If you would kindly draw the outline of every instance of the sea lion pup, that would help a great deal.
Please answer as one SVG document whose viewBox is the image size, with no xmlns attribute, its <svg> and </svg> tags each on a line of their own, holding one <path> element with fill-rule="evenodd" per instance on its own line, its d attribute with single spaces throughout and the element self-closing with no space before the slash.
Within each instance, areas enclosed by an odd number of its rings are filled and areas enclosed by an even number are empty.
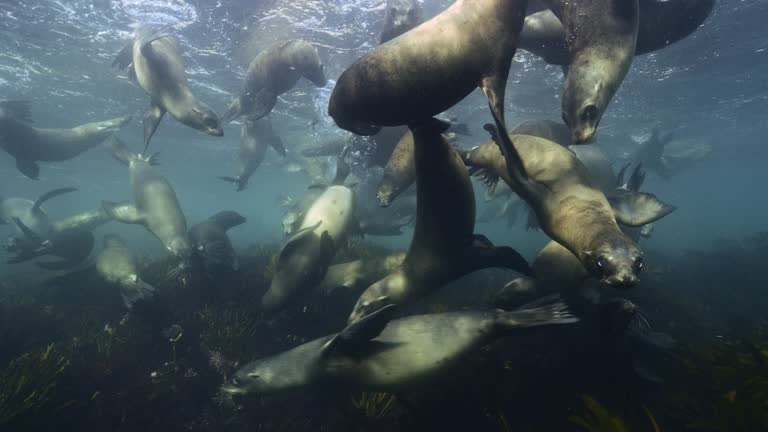
<svg viewBox="0 0 768 432">
<path fill-rule="evenodd" d="M 230 104 L 227 110 L 222 116 L 222 121 L 226 124 L 242 115 L 249 114 L 255 121 L 269 114 L 276 104 L 278 96 L 292 89 L 301 77 L 308 79 L 317 87 L 324 87 L 327 83 L 324 71 L 317 49 L 310 43 L 303 40 L 296 39 L 278 43 L 259 53 L 249 65 L 241 92 Z"/>
<path fill-rule="evenodd" d="M 627 73 L 634 57 L 639 23 L 638 0 L 582 0 L 577 2 L 566 0 L 547 0 L 551 10 L 563 24 L 570 61 L 562 92 L 562 118 L 571 131 L 572 143 L 583 144 L 591 140 L 608 105 Z"/>
<path fill-rule="evenodd" d="M 237 177 L 220 176 L 219 179 L 237 184 L 237 191 L 241 191 L 245 189 L 249 179 L 257 168 L 261 165 L 266 154 L 267 147 L 270 146 L 279 154 L 284 158 L 287 154 L 281 138 L 273 131 L 270 118 L 263 118 L 255 121 L 251 116 L 247 116 L 241 127 L 240 142 L 238 157 L 238 173 Z"/>
<path fill-rule="evenodd" d="M 164 28 L 149 26 L 143 26 L 135 30 L 132 42 L 122 49 L 111 65 L 120 69 L 127 69 L 129 79 L 143 88 L 150 98 L 150 105 L 143 116 L 144 132 L 144 153 L 146 153 L 151 139 L 165 113 L 169 113 L 180 122 L 188 126 L 214 136 L 223 136 L 223 130 L 218 115 L 195 97 L 189 87 L 184 68 L 183 61 L 179 53 L 177 40 Z"/>
<path fill-rule="evenodd" d="M 115 220 L 129 224 L 140 224 L 160 240 L 169 252 L 180 260 L 180 264 L 169 276 L 181 276 L 182 283 L 186 281 L 186 275 L 180 274 L 189 270 L 192 247 L 187 235 L 187 224 L 174 190 L 170 183 L 152 168 L 157 162 L 156 154 L 149 156 L 141 154 L 132 154 L 122 142 L 115 138 L 113 142 L 113 155 L 119 162 L 128 166 L 130 182 L 133 193 L 133 203 L 127 202 L 118 203 L 106 201 L 102 202 L 103 208 Z"/>
<path fill-rule="evenodd" d="M 457 104 L 477 87 L 482 89 L 495 116 L 504 121 L 504 94 L 511 61 L 516 51 L 518 35 L 522 26 L 526 5 L 526 0 L 457 0 L 452 6 L 428 21 L 366 54 L 346 69 L 338 79 L 330 98 L 328 112 L 339 127 L 361 135 L 374 135 L 384 126 L 408 125 L 427 120 Z M 514 147 L 504 149 L 505 157 L 516 158 Z"/>
<path fill-rule="evenodd" d="M 132 309 L 134 304 L 141 300 L 150 300 L 154 297 L 155 288 L 141 279 L 138 273 L 138 267 L 134 256 L 123 240 L 115 235 L 109 234 L 104 236 L 103 241 L 104 245 L 102 250 L 96 258 L 96 268 L 99 275 L 109 283 L 119 286 L 121 297 L 126 308 Z"/>
<path fill-rule="evenodd" d="M 524 258 L 511 247 L 495 247 L 486 237 L 474 233 L 475 215 L 475 200 L 473 188 L 467 170 L 459 156 L 442 135 L 448 125 L 436 119 L 412 127 L 414 139 L 417 197 L 417 213 L 413 239 L 404 262 L 398 269 L 372 285 L 360 296 L 349 318 L 349 322 L 353 322 L 387 303 L 401 304 L 421 297 L 460 277 L 481 269 L 494 267 L 507 268 L 526 274 L 530 273 L 530 268 Z"/>
<path fill-rule="evenodd" d="M 45 239 L 28 227 L 18 218 L 13 218 L 14 222 L 23 234 L 23 236 L 13 238 L 6 246 L 6 251 L 18 254 L 7 260 L 7 264 L 16 264 L 47 255 L 52 255 L 62 258 L 62 260 L 52 261 L 36 261 L 35 264 L 39 267 L 50 270 L 61 270 L 71 268 L 83 262 L 90 254 L 94 245 L 94 239 L 91 232 L 83 229 L 73 228 L 52 232 Z"/>
<path fill-rule="evenodd" d="M 387 0 L 383 27 L 380 34 L 379 43 L 383 44 L 418 26 L 422 21 L 422 12 L 420 4 L 417 0 Z"/>
<path fill-rule="evenodd" d="M 363 258 L 330 266 L 324 278 L 317 289 L 322 293 L 329 294 L 340 288 L 351 290 L 357 290 L 365 288 L 398 268 L 403 262 L 406 256 L 405 252 L 399 252 L 380 257 L 375 257 Z"/>
<path fill-rule="evenodd" d="M 687 37 L 701 27 L 713 10 L 715 0 L 673 0 L 669 1 L 647 0 L 639 0 L 639 26 L 635 52 L 635 56 L 659 50 Z M 520 36 L 520 48 L 530 52 L 540 57 L 549 64 L 566 66 L 570 63 L 568 49 L 565 39 L 565 33 L 562 23 L 549 9 L 531 14 L 526 17 Z"/>
<path fill-rule="evenodd" d="M 278 255 L 276 270 L 269 289 L 261 299 L 261 306 L 266 311 L 273 311 L 285 304 L 303 290 L 309 289 L 320 283 L 324 277 L 337 249 L 346 238 L 354 224 L 354 195 L 352 190 L 342 184 L 349 173 L 349 166 L 339 157 L 337 175 L 332 185 L 327 187 L 307 210 L 297 231 L 287 241 Z"/>
<path fill-rule="evenodd" d="M 227 230 L 246 222 L 246 218 L 235 211 L 222 211 L 215 214 L 204 221 L 192 226 L 189 230 L 188 235 L 194 249 L 194 253 L 201 258 L 208 277 L 213 277 L 223 271 L 235 271 L 239 268 L 237 255 L 227 234 Z"/>
<path fill-rule="evenodd" d="M 40 168 L 37 162 L 55 162 L 69 160 L 100 144 L 123 126 L 130 121 L 131 116 L 125 116 L 103 121 L 89 123 L 67 129 L 52 129 L 36 128 L 11 116 L 4 116 L 0 110 L 0 147 L 15 159 L 17 169 L 27 177 L 38 180 Z"/>
<path fill-rule="evenodd" d="M 486 125 L 486 129 L 491 133 L 493 140 L 461 154 L 465 163 L 490 186 L 496 184 L 500 176 L 532 208 L 542 229 L 549 237 L 563 245 L 576 255 L 590 273 L 605 283 L 615 287 L 628 287 L 636 284 L 642 265 L 642 254 L 638 246 L 621 231 L 617 224 L 617 218 L 626 225 L 637 226 L 652 222 L 671 212 L 675 208 L 661 202 L 651 194 L 629 194 L 610 204 L 604 194 L 591 182 L 589 173 L 572 152 L 557 144 L 541 138 L 525 135 L 515 135 L 505 136 L 508 146 L 514 145 L 521 157 L 524 167 L 520 169 L 505 159 L 499 150 L 501 138 L 494 126 Z M 519 174 L 524 170 L 528 177 Z"/>
<path fill-rule="evenodd" d="M 47 192 L 34 201 L 22 198 L 0 198 L 0 224 L 15 224 L 18 233 L 23 234 L 23 231 L 19 225 L 14 223 L 14 219 L 19 219 L 23 225 L 33 231 L 37 235 L 44 238 L 50 235 L 54 230 L 54 225 L 50 218 L 44 210 L 42 206 L 46 201 L 64 194 L 74 192 L 77 188 L 68 187 L 55 189 Z"/>
<path fill-rule="evenodd" d="M 314 340 L 284 352 L 248 363 L 236 372 L 234 379 L 222 387 L 223 391 L 230 394 L 258 393 L 263 394 L 286 392 L 314 385 L 346 386 L 369 391 L 399 391 L 417 388 L 426 382 L 447 375 L 453 367 L 458 367 L 466 356 L 492 341 L 512 334 L 518 329 L 543 325 L 572 323 L 577 321 L 559 301 L 548 305 L 537 305 L 514 311 L 469 311 L 410 316 L 392 320 L 394 305 L 388 305 L 352 323 L 340 332 Z"/>
</svg>

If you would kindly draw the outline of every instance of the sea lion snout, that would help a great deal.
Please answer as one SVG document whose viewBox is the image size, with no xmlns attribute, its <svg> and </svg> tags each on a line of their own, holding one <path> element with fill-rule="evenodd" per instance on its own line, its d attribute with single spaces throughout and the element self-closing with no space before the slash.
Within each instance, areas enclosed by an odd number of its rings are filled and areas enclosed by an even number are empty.
<svg viewBox="0 0 768 432">
<path fill-rule="evenodd" d="M 605 279 L 604 278 L 604 283 L 614 288 L 621 289 L 626 289 L 630 288 L 634 286 L 638 283 L 639 279 L 635 274 L 628 272 L 622 272 L 622 273 L 613 275 Z"/>
</svg>

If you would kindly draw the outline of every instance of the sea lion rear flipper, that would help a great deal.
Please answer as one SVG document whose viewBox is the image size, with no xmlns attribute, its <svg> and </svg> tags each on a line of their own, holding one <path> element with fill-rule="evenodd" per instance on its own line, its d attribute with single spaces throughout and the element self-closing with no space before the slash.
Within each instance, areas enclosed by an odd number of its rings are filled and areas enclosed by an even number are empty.
<svg viewBox="0 0 768 432">
<path fill-rule="evenodd" d="M 135 206 L 127 202 L 118 203 L 107 201 L 102 201 L 102 207 L 108 215 L 109 214 L 114 220 L 129 224 L 140 224 L 144 222 L 144 217 Z"/>
<path fill-rule="evenodd" d="M 146 153 L 148 148 L 150 139 L 154 134 L 160 122 L 166 111 L 157 105 L 151 104 L 145 112 L 143 117 L 144 135 L 144 153 Z"/>
<path fill-rule="evenodd" d="M 40 169 L 38 164 L 32 160 L 20 158 L 16 158 L 16 166 L 19 171 L 27 177 L 33 180 L 38 180 L 39 174 Z"/>
<path fill-rule="evenodd" d="M 525 258 L 512 248 L 504 246 L 496 247 L 484 236 L 475 234 L 473 243 L 468 249 L 462 262 L 464 264 L 466 273 L 473 272 L 481 269 L 490 268 L 507 268 L 528 276 L 533 276 L 533 271 Z"/>
<path fill-rule="evenodd" d="M 253 106 L 248 116 L 254 120 L 257 120 L 269 114 L 277 103 L 277 94 L 273 91 L 262 89 L 253 96 Z"/>
<path fill-rule="evenodd" d="M 72 187 L 67 187 L 65 188 L 58 188 L 45 193 L 38 198 L 34 203 L 31 210 L 32 212 L 36 212 L 40 211 L 40 208 L 43 203 L 57 196 L 76 191 L 79 189 Z"/>
<path fill-rule="evenodd" d="M 392 319 L 396 306 L 393 304 L 389 304 L 350 324 L 325 344 L 322 348 L 322 355 L 326 355 L 336 350 L 343 350 L 347 348 L 355 347 L 367 342 L 379 336 L 386 326 Z"/>
<path fill-rule="evenodd" d="M 613 209 L 616 219 L 620 224 L 632 227 L 639 227 L 657 221 L 675 210 L 675 206 L 667 204 L 659 200 L 655 195 L 641 192 L 626 192 L 608 199 Z"/>
<path fill-rule="evenodd" d="M 279 137 L 275 137 L 274 139 L 270 141 L 270 144 L 273 149 L 283 158 L 287 156 L 287 151 L 281 138 Z"/>
<path fill-rule="evenodd" d="M 545 297 L 525 305 L 520 308 L 513 311 L 498 311 L 496 315 L 496 324 L 499 328 L 508 330 L 527 327 L 556 324 L 565 324 L 579 322 L 578 318 L 572 315 L 567 306 L 558 295 L 554 295 Z"/>
<path fill-rule="evenodd" d="M 315 225 L 301 229 L 294 233 L 287 241 L 279 253 L 277 261 L 278 267 L 299 244 L 306 239 L 322 224 L 322 221 L 318 221 Z"/>
<path fill-rule="evenodd" d="M 487 191 L 491 196 L 495 191 L 499 180 L 499 176 L 491 170 L 482 168 L 473 167 L 474 172 L 472 172 L 469 174 L 479 179 L 487 187 Z"/>
</svg>

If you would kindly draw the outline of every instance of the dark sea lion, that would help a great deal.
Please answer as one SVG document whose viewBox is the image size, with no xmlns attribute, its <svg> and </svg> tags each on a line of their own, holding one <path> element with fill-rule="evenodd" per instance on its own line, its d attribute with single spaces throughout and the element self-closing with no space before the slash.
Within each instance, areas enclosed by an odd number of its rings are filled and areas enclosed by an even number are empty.
<svg viewBox="0 0 768 432">
<path fill-rule="evenodd" d="M 188 234 L 196 255 L 201 258 L 207 274 L 212 277 L 223 271 L 238 271 L 238 261 L 236 253 L 227 234 L 228 230 L 246 222 L 246 218 L 235 211 L 222 211 L 213 215 L 204 221 L 192 226 L 189 230 Z"/>
<path fill-rule="evenodd" d="M 249 179 L 263 161 L 266 153 L 267 147 L 270 146 L 284 158 L 287 154 L 281 138 L 273 131 L 270 118 L 263 118 L 255 121 L 251 116 L 247 116 L 243 122 L 241 129 L 240 140 L 240 145 L 238 155 L 238 177 L 219 176 L 220 179 L 237 184 L 237 191 L 241 191 L 245 189 Z"/>
<path fill-rule="evenodd" d="M 277 97 L 293 88 L 302 76 L 318 87 L 324 87 L 327 83 L 323 66 L 316 48 L 311 43 L 296 39 L 276 44 L 258 54 L 249 65 L 243 87 L 240 93 L 230 104 L 227 110 L 222 116 L 222 121 L 226 124 L 242 115 L 248 114 L 255 120 L 262 118 L 271 112 L 277 101 Z"/>
<path fill-rule="evenodd" d="M 33 127 L 24 122 L 12 117 L 0 115 L 0 147 L 15 159 L 17 169 L 26 176 L 32 179 L 38 179 L 40 169 L 36 162 L 62 161 L 71 159 L 100 144 L 131 120 L 131 116 L 124 116 L 104 121 L 88 123 L 69 129 L 46 129 Z"/>
<path fill-rule="evenodd" d="M 422 13 L 421 6 L 417 0 L 387 0 L 386 8 L 383 27 L 381 31 L 379 40 L 380 44 L 387 42 L 416 27 L 422 22 Z"/>
<path fill-rule="evenodd" d="M 413 237 L 407 256 L 398 269 L 369 287 L 359 298 L 349 318 L 350 323 L 382 306 L 382 301 L 400 304 L 423 296 L 458 278 L 481 269 L 496 267 L 512 269 L 526 274 L 531 271 L 524 258 L 511 247 L 496 247 L 485 237 L 474 233 L 475 215 L 475 200 L 474 191 L 467 171 L 461 159 L 442 134 L 447 128 L 446 124 L 434 119 L 419 126 L 413 127 L 415 164 L 417 180 L 417 214 Z"/>
<path fill-rule="evenodd" d="M 55 189 L 47 192 L 34 201 L 22 198 L 0 198 L 0 224 L 14 224 L 14 219 L 19 219 L 23 225 L 31 230 L 37 235 L 43 238 L 47 237 L 55 230 L 54 225 L 50 218 L 42 207 L 43 203 L 51 199 L 67 193 L 74 192 L 77 188 L 68 187 Z M 18 232 L 23 233 L 19 225 L 15 224 Z"/>
<path fill-rule="evenodd" d="M 642 253 L 636 244 L 622 232 L 617 223 L 617 217 L 626 225 L 637 226 L 653 222 L 675 209 L 659 201 L 655 196 L 648 194 L 635 198 L 636 194 L 630 194 L 611 204 L 601 190 L 591 182 L 589 173 L 572 152 L 558 144 L 542 138 L 525 135 L 506 135 L 507 145 L 514 145 L 522 159 L 527 178 L 523 178 L 517 169 L 505 160 L 499 149 L 501 145 L 490 141 L 462 154 L 464 161 L 491 186 L 496 185 L 500 176 L 533 209 L 541 227 L 548 236 L 563 245 L 576 255 L 589 272 L 611 286 L 628 287 L 636 284 L 642 264 Z M 496 142 L 502 139 L 490 125 L 486 125 Z"/>
<path fill-rule="evenodd" d="M 113 142 L 113 154 L 118 161 L 128 166 L 130 182 L 133 194 L 133 203 L 128 202 L 118 203 L 103 201 L 103 208 L 115 220 L 129 224 L 141 224 L 159 240 L 169 252 L 180 260 L 179 272 L 189 270 L 192 248 L 188 237 L 186 220 L 174 190 L 170 183 L 152 167 L 157 164 L 156 154 L 149 157 L 141 154 L 132 154 L 123 143 L 116 139 Z M 184 283 L 186 275 L 181 275 Z"/>
<path fill-rule="evenodd" d="M 132 42 L 122 49 L 111 66 L 128 70 L 129 78 L 140 85 L 150 97 L 150 105 L 144 114 L 144 153 L 146 153 L 150 141 L 165 113 L 169 113 L 180 122 L 188 126 L 214 136 L 223 136 L 223 130 L 218 115 L 195 97 L 189 87 L 184 68 L 184 63 L 179 53 L 177 40 L 166 29 L 147 26 L 136 29 Z"/>
<path fill-rule="evenodd" d="M 402 35 L 376 48 L 359 59 L 346 69 L 338 79 L 330 98 L 328 112 L 339 127 L 361 135 L 374 135 L 384 126 L 401 126 L 426 121 L 455 105 L 478 87 L 482 89 L 494 114 L 504 121 L 504 94 L 511 61 L 514 56 L 526 6 L 526 0 L 457 0 L 453 5 L 435 17 Z M 514 159 L 514 148 L 505 148 L 505 155 Z"/>
<path fill-rule="evenodd" d="M 36 266 L 50 270 L 61 270 L 73 267 L 83 262 L 90 254 L 94 245 L 94 239 L 91 231 L 74 228 L 51 232 L 45 238 L 39 235 L 27 226 L 18 218 L 12 219 L 22 233 L 22 237 L 16 237 L 6 247 L 6 251 L 18 254 L 10 259 L 6 263 L 16 264 L 47 255 L 53 255 L 63 259 L 55 261 L 35 261 Z"/>
<path fill-rule="evenodd" d="M 363 289 L 395 270 L 400 266 L 406 257 L 406 253 L 400 252 L 380 257 L 375 257 L 363 258 L 330 266 L 324 278 L 318 287 L 318 291 L 328 294 L 340 288 L 351 290 Z"/>
<path fill-rule="evenodd" d="M 104 245 L 102 250 L 96 258 L 96 269 L 99 275 L 108 282 L 119 287 L 122 300 L 127 309 L 132 309 L 134 304 L 141 300 L 147 301 L 153 299 L 155 288 L 141 279 L 139 275 L 135 257 L 123 240 L 118 236 L 109 234 L 104 236 Z"/>
<path fill-rule="evenodd" d="M 659 50 L 687 37 L 701 27 L 714 8 L 715 0 L 672 0 L 668 1 L 650 0 L 639 0 L 639 27 L 635 52 L 635 56 Z M 550 64 L 567 66 L 570 62 L 563 26 L 559 19 L 549 10 L 542 10 L 527 16 L 520 37 L 520 48 L 530 52 L 542 58 Z"/>
<path fill-rule="evenodd" d="M 460 367 L 463 359 L 483 346 L 499 338 L 512 334 L 519 329 L 544 325 L 571 323 L 577 321 L 560 302 L 513 311 L 469 311 L 410 316 L 391 321 L 393 305 L 387 306 L 349 325 L 339 333 L 317 339 L 276 355 L 250 362 L 237 371 L 233 380 L 221 389 L 228 394 L 245 394 L 249 393 L 270 394 L 296 390 L 315 385 L 341 386 L 364 390 L 392 392 L 420 388 L 427 382 L 448 375 L 453 367 Z"/>
<path fill-rule="evenodd" d="M 578 144 L 589 142 L 593 137 L 600 121 L 608 105 L 627 73 L 634 57 L 638 30 L 639 14 L 637 0 L 548 0 L 552 11 L 563 24 L 570 60 L 562 92 L 562 118 L 571 130 L 572 142 Z"/>
</svg>

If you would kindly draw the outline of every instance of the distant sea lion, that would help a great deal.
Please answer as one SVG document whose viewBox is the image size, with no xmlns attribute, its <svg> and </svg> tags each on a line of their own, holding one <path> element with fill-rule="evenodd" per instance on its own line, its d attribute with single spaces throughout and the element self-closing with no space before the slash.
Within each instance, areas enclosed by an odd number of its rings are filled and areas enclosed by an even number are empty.
<svg viewBox="0 0 768 432">
<path fill-rule="evenodd" d="M 144 153 L 146 153 L 151 138 L 155 132 L 164 114 L 168 112 L 181 123 L 214 136 L 223 136 L 223 130 L 218 115 L 196 98 L 189 87 L 184 68 L 183 61 L 178 51 L 178 44 L 175 38 L 164 29 L 144 25 L 136 30 L 132 42 L 121 50 L 111 66 L 128 70 L 129 79 L 141 86 L 150 97 L 150 105 L 144 114 Z"/>
<path fill-rule="evenodd" d="M 492 112 L 504 123 L 504 94 L 511 61 L 515 53 L 518 36 L 523 23 L 526 0 L 457 0 L 452 6 L 428 21 L 367 53 L 346 69 L 339 78 L 333 90 L 327 111 L 339 127 L 361 135 L 374 135 L 384 126 L 414 125 L 429 119 L 453 106 L 479 87 L 484 91 Z M 515 158 L 514 147 L 503 149 L 506 157 Z"/>
<path fill-rule="evenodd" d="M 222 271 L 236 271 L 238 267 L 237 255 L 227 234 L 227 230 L 246 222 L 246 218 L 235 211 L 222 211 L 213 215 L 204 221 L 192 226 L 189 230 L 188 234 L 196 255 L 202 259 L 204 266 L 209 277 L 214 277 Z"/>
<path fill-rule="evenodd" d="M 642 254 L 638 246 L 621 231 L 617 224 L 617 218 L 626 225 L 637 226 L 652 222 L 671 212 L 675 208 L 659 201 L 655 196 L 648 194 L 627 194 L 611 204 L 599 189 L 591 183 L 589 173 L 572 152 L 557 144 L 539 137 L 524 135 L 511 135 L 501 138 L 495 128 L 485 125 L 497 143 L 506 137 L 507 145 L 514 145 L 521 156 L 525 168 L 518 169 L 503 157 L 499 149 L 502 144 L 486 143 L 462 154 L 464 161 L 491 186 L 496 185 L 500 176 L 522 198 L 531 206 L 544 232 L 551 238 L 569 249 L 593 275 L 609 285 L 617 287 L 628 287 L 636 284 L 642 265 Z M 518 173 L 523 170 L 529 174 L 526 179 Z"/>
<path fill-rule="evenodd" d="M 328 83 L 324 73 L 324 68 L 316 48 L 310 43 L 302 40 L 294 39 L 274 45 L 258 54 L 249 65 L 241 92 L 230 104 L 227 110 L 222 116 L 222 121 L 226 124 L 242 115 L 248 114 L 255 120 L 262 118 L 271 112 L 277 101 L 277 97 L 293 88 L 302 76 L 318 87 L 323 87 Z"/>
<path fill-rule="evenodd" d="M 395 270 L 401 265 L 407 255 L 403 251 L 380 257 L 363 258 L 330 266 L 324 278 L 318 287 L 318 291 L 328 294 L 339 288 L 351 290 L 363 289 Z"/>
<path fill-rule="evenodd" d="M 639 14 L 638 9 L 638 0 L 581 0 L 577 2 L 566 0 L 548 0 L 550 8 L 563 24 L 569 52 L 570 61 L 562 92 L 562 118 L 571 131 L 572 143 L 579 144 L 589 142 L 593 137 L 600 121 L 610 101 L 622 82 L 629 69 L 634 56 L 638 31 Z"/>
<path fill-rule="evenodd" d="M 104 246 L 96 259 L 96 267 L 98 274 L 108 282 L 119 286 L 121 297 L 126 308 L 132 309 L 135 303 L 141 300 L 150 300 L 154 297 L 155 288 L 141 279 L 138 273 L 138 267 L 131 251 L 120 237 L 111 234 L 104 236 Z"/>
<path fill-rule="evenodd" d="M 338 247 L 342 244 L 353 225 L 354 217 L 354 192 L 342 184 L 350 169 L 340 160 L 339 172 L 332 186 L 327 187 L 307 210 L 297 231 L 284 245 L 277 258 L 277 267 L 269 289 L 261 299 L 261 307 L 267 311 L 272 311 L 282 306 L 297 294 L 299 290 L 313 287 L 322 281 Z"/>
<path fill-rule="evenodd" d="M 245 119 L 241 128 L 240 145 L 238 156 L 238 161 L 239 165 L 237 177 L 219 176 L 220 179 L 237 184 L 237 191 L 241 191 L 245 189 L 249 179 L 257 168 L 260 166 L 264 159 L 268 145 L 273 147 L 277 153 L 284 157 L 286 156 L 286 150 L 280 137 L 274 132 L 269 118 L 263 118 L 255 121 L 251 116 L 247 116 Z"/>
<path fill-rule="evenodd" d="M 387 42 L 416 27 L 422 22 L 422 13 L 420 3 L 416 0 L 387 0 L 384 23 L 379 40 L 380 44 Z"/>
<path fill-rule="evenodd" d="M 113 143 L 113 154 L 118 161 L 128 166 L 130 182 L 133 193 L 133 203 L 127 202 L 119 203 L 103 201 L 103 209 L 115 219 L 124 223 L 142 225 L 157 238 L 161 241 L 169 252 L 181 261 L 176 271 L 189 271 L 192 248 L 187 233 L 187 226 L 185 217 L 181 209 L 173 187 L 167 180 L 153 169 L 157 162 L 156 155 L 148 156 L 140 154 L 132 154 L 123 143 L 116 139 Z M 182 274 L 182 283 L 187 279 Z"/>
<path fill-rule="evenodd" d="M 43 161 L 62 161 L 71 159 L 100 144 L 124 125 L 130 121 L 131 116 L 125 116 L 104 121 L 89 123 L 69 129 L 45 129 L 33 127 L 22 121 L 10 116 L 5 116 L 0 113 L 0 148 L 15 158 L 17 169 L 26 176 L 32 179 L 38 179 L 40 168 L 36 162 Z"/>
<path fill-rule="evenodd" d="M 393 305 L 387 306 L 349 325 L 339 333 L 317 339 L 276 355 L 250 362 L 237 371 L 233 380 L 221 389 L 228 394 L 245 394 L 250 393 L 269 394 L 291 391 L 314 385 L 324 384 L 336 387 L 345 386 L 364 390 L 389 392 L 417 388 L 430 380 L 446 375 L 454 367 L 460 367 L 462 359 L 494 340 L 513 333 L 518 329 L 543 325 L 572 323 L 576 321 L 560 303 L 514 311 L 470 311 L 410 316 L 391 321 Z"/>
<path fill-rule="evenodd" d="M 480 269 L 496 267 L 508 268 L 524 273 L 529 273 L 530 269 L 524 258 L 511 247 L 496 247 L 485 237 L 474 233 L 475 215 L 475 200 L 473 188 L 467 171 L 459 156 L 442 135 L 448 126 L 434 118 L 432 121 L 413 128 L 417 182 L 417 214 L 412 242 L 404 262 L 398 269 L 372 285 L 360 296 L 349 318 L 349 323 L 357 320 L 387 303 L 400 304 L 420 297 L 454 280 Z"/>
</svg>

